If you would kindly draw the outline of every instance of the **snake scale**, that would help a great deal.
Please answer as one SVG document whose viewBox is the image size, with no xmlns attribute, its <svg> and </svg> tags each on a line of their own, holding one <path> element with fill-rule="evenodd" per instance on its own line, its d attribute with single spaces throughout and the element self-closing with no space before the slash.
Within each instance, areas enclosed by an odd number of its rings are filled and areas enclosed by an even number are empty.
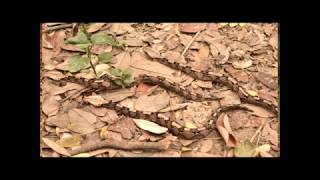
<svg viewBox="0 0 320 180">
<path fill-rule="evenodd" d="M 108 103 L 100 105 L 103 107 L 115 110 L 117 114 L 121 114 L 133 118 L 142 119 L 146 119 L 166 127 L 175 135 L 187 139 L 197 139 L 205 137 L 215 128 L 215 123 L 214 123 L 222 112 L 233 110 L 243 110 L 252 111 L 243 105 L 230 105 L 218 108 L 209 121 L 203 127 L 195 129 L 191 129 L 183 127 L 171 119 L 158 116 L 158 113 L 152 112 L 133 111 L 126 107 L 121 106 L 115 102 L 109 101 Z M 251 96 L 238 84 L 236 80 L 223 74 L 217 74 L 206 71 L 200 71 L 188 66 L 163 58 L 154 58 L 154 60 L 171 68 L 179 70 L 187 74 L 196 79 L 207 81 L 211 81 L 214 83 L 220 83 L 226 86 L 238 94 L 242 102 L 244 102 L 257 105 L 267 109 L 275 114 L 275 116 L 278 116 L 278 107 L 269 101 L 260 98 L 256 96 Z M 163 77 L 157 76 L 157 77 L 145 75 L 141 75 L 136 78 L 134 82 L 126 87 L 131 87 L 136 85 L 141 82 L 145 82 L 159 85 L 184 97 L 188 100 L 199 101 L 210 99 L 218 99 L 216 98 L 210 98 L 204 97 L 199 94 L 194 94 L 175 83 L 167 80 Z M 67 77 L 60 80 L 63 81 L 78 83 L 91 88 L 91 91 L 102 91 L 110 89 L 116 89 L 121 87 L 113 83 L 106 85 L 104 85 L 105 80 L 111 80 L 106 74 L 98 80 L 91 79 L 90 81 L 83 78 Z"/>
</svg>

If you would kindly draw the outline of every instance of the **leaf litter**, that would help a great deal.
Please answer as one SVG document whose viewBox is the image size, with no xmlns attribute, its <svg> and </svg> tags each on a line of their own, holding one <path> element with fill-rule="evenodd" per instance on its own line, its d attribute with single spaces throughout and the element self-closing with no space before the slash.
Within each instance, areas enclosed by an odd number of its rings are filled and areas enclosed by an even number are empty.
<svg viewBox="0 0 320 180">
<path fill-rule="evenodd" d="M 153 112 L 162 112 L 161 116 L 172 117 L 183 126 L 191 129 L 203 126 L 210 118 L 210 114 L 214 113 L 217 107 L 232 104 L 243 104 L 240 100 L 238 95 L 232 91 L 210 82 L 195 80 L 186 74 L 153 61 L 153 58 L 166 58 L 177 63 L 188 65 L 195 69 L 219 72 L 225 72 L 241 84 L 249 95 L 266 99 L 277 105 L 278 93 L 278 29 L 277 24 L 271 23 L 148 23 L 144 25 L 137 23 L 89 23 L 87 31 L 93 35 L 87 39 L 81 31 L 74 38 L 66 29 L 54 30 L 50 33 L 42 33 L 42 54 L 41 85 L 43 93 L 41 98 L 41 108 L 44 127 L 41 136 L 46 147 L 42 147 L 42 155 L 48 157 L 70 156 L 69 150 L 81 147 L 86 144 L 99 142 L 109 138 L 121 141 L 125 139 L 132 141 L 138 139 L 143 142 L 151 141 L 156 143 L 171 136 L 175 138 L 171 147 L 163 152 L 155 153 L 124 151 L 108 148 L 82 153 L 71 157 L 104 157 L 127 156 L 178 157 L 230 157 L 234 156 L 267 157 L 279 156 L 279 129 L 274 129 L 268 124 L 261 130 L 260 145 L 253 148 L 249 143 L 245 143 L 246 137 L 251 137 L 253 133 L 245 134 L 254 131 L 268 118 L 273 118 L 273 114 L 257 106 L 245 105 L 254 112 L 239 111 L 229 112 L 224 116 L 219 118 L 216 125 L 217 129 L 201 140 L 185 140 L 172 135 L 168 129 L 145 120 L 134 120 L 130 118 L 117 115 L 115 111 L 99 107 L 111 100 L 131 109 Z M 51 84 L 52 80 L 59 81 L 68 76 L 82 77 L 86 79 L 92 79 L 96 78 L 85 53 L 84 47 L 91 45 L 92 61 L 98 73 L 98 78 L 109 73 L 110 68 L 126 69 L 130 67 L 133 71 L 133 77 L 143 74 L 154 76 L 161 76 L 186 88 L 190 89 L 194 92 L 207 95 L 210 91 L 216 96 L 224 98 L 219 101 L 209 101 L 202 104 L 195 104 L 157 86 L 143 84 L 131 89 L 121 89 L 88 95 L 80 94 L 74 99 L 62 100 L 78 91 L 85 90 L 81 85 L 69 83 L 61 87 Z M 91 104 L 89 108 L 78 106 L 83 101 Z M 110 86 L 111 81 L 104 81 L 105 87 Z M 196 37 L 187 49 L 189 43 L 198 32 Z M 48 23 L 50 27 L 61 25 Z M 224 147 L 232 148 L 228 151 L 223 151 Z M 185 49 L 185 55 L 181 56 Z M 276 120 L 274 124 L 280 124 Z"/>
</svg>

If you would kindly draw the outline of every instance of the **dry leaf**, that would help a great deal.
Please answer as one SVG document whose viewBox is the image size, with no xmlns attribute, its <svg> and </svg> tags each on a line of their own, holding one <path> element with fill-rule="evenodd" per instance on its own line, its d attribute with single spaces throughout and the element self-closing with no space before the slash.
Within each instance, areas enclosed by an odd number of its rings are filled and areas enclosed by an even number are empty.
<svg viewBox="0 0 320 180">
<path fill-rule="evenodd" d="M 217 64 L 224 64 L 228 61 L 229 57 L 229 52 L 225 45 L 218 43 L 211 43 L 210 46 L 210 51 L 213 57 L 217 59 Z M 221 55 L 221 59 L 220 57 Z"/>
<path fill-rule="evenodd" d="M 64 148 L 59 145 L 55 142 L 51 140 L 46 138 L 42 138 L 43 142 L 52 149 L 56 152 L 63 155 L 68 156 L 70 156 L 69 152 Z"/>
<path fill-rule="evenodd" d="M 120 69 L 124 69 L 130 67 L 131 61 L 131 57 L 129 52 L 123 52 L 119 54 L 114 57 L 114 59 L 116 62 L 113 66 Z"/>
<path fill-rule="evenodd" d="M 73 111 L 79 114 L 79 117 L 80 115 L 83 119 L 87 120 L 90 124 L 96 123 L 97 119 L 96 121 L 96 116 L 89 112 L 87 112 L 81 109 L 75 109 L 77 108 L 73 109 Z"/>
<path fill-rule="evenodd" d="M 184 103 L 180 104 L 177 104 L 171 105 L 165 108 L 158 111 L 159 112 L 168 112 L 175 111 L 179 109 L 181 109 L 189 105 L 189 103 Z"/>
<path fill-rule="evenodd" d="M 105 104 L 108 102 L 100 96 L 98 95 L 94 95 L 92 96 L 87 96 L 83 98 L 84 102 L 88 102 L 93 105 L 98 106 L 102 106 L 100 105 Z"/>
<path fill-rule="evenodd" d="M 210 151 L 212 149 L 213 145 L 213 141 L 209 139 L 201 141 L 201 145 L 200 152 L 202 152 L 206 153 Z"/>
<path fill-rule="evenodd" d="M 141 39 L 135 38 L 129 38 L 125 40 L 123 40 L 127 46 L 131 46 L 136 47 L 143 46 L 144 44 L 144 43 Z"/>
<path fill-rule="evenodd" d="M 170 150 L 166 150 L 168 151 L 157 152 L 150 156 L 153 157 L 179 157 L 181 156 L 181 152 L 174 151 Z"/>
<path fill-rule="evenodd" d="M 224 113 L 222 114 L 221 114 L 216 122 L 216 126 L 219 132 L 223 138 L 225 142 L 227 147 L 236 147 L 237 145 L 237 141 L 235 137 L 233 136 L 229 123 L 224 117 L 228 115 Z"/>
<path fill-rule="evenodd" d="M 180 23 L 179 26 L 180 31 L 182 32 L 191 33 L 195 33 L 197 32 L 205 29 L 207 25 L 207 23 Z"/>
<path fill-rule="evenodd" d="M 241 146 L 239 146 L 234 149 L 234 153 L 236 157 L 253 157 L 253 156 L 255 149 L 255 145 L 250 142 L 249 140 L 245 140 L 244 142 L 239 145 Z"/>
<path fill-rule="evenodd" d="M 91 49 L 91 53 L 97 54 L 101 54 L 105 52 L 112 52 L 112 45 L 104 44 L 94 44 Z"/>
<path fill-rule="evenodd" d="M 186 128 L 192 129 L 196 129 L 197 127 L 191 122 L 186 122 L 185 125 Z"/>
<path fill-rule="evenodd" d="M 61 72 L 57 71 L 48 71 L 47 73 L 46 71 L 43 75 L 43 77 L 47 77 L 51 78 L 55 80 L 59 80 L 65 77 Z"/>
<path fill-rule="evenodd" d="M 87 32 L 92 33 L 97 31 L 103 27 L 106 23 L 94 23 L 90 25 L 87 31 Z"/>
<path fill-rule="evenodd" d="M 255 148 L 255 152 L 254 157 L 258 156 L 259 155 L 262 157 L 273 157 L 268 153 L 271 149 L 271 146 L 269 144 L 266 144 L 262 145 L 258 147 Z"/>
<path fill-rule="evenodd" d="M 161 58 L 161 57 L 160 53 L 156 50 L 149 47 L 145 47 L 144 49 L 143 47 L 144 52 L 149 56 L 152 58 Z"/>
<path fill-rule="evenodd" d="M 133 119 L 133 120 L 137 126 L 144 130 L 151 132 L 155 134 L 162 134 L 168 131 L 168 128 L 159 126 L 158 124 L 148 121 L 140 119 Z"/>
<path fill-rule="evenodd" d="M 256 77 L 256 79 L 266 86 L 274 90 L 276 90 L 278 87 L 278 82 L 270 75 L 266 73 L 260 72 L 258 72 L 255 77 Z"/>
<path fill-rule="evenodd" d="M 270 143 L 276 146 L 279 146 L 279 133 L 275 130 L 272 129 L 269 124 L 267 124 L 262 131 L 261 136 L 267 141 L 272 142 Z"/>
<path fill-rule="evenodd" d="M 225 91 L 221 92 L 220 92 L 216 94 L 217 97 L 222 98 L 224 98 L 220 100 L 221 106 L 236 104 L 240 104 L 241 102 L 239 96 L 234 92 L 230 90 Z"/>
<path fill-rule="evenodd" d="M 49 93 L 51 94 L 49 95 L 56 95 L 64 93 L 71 90 L 75 90 L 79 91 L 85 88 L 84 87 L 84 86 L 74 83 L 66 83 L 68 84 L 62 87 L 57 86 L 57 87 L 52 88 Z"/>
<path fill-rule="evenodd" d="M 108 101 L 118 102 L 128 97 L 130 97 L 134 95 L 135 93 L 135 89 L 133 88 L 129 88 L 131 89 L 121 89 L 114 92 L 107 92 L 103 94 L 102 93 L 102 97 L 106 100 L 104 101 L 110 102 Z"/>
<path fill-rule="evenodd" d="M 136 96 L 139 97 L 143 95 L 148 95 L 152 93 L 158 86 L 158 85 L 153 86 L 145 83 L 139 83 L 139 84 L 136 90 Z"/>
<path fill-rule="evenodd" d="M 46 119 L 45 122 L 47 125 L 52 126 L 56 126 L 62 128 L 66 128 L 69 123 L 69 119 L 67 114 L 65 113 L 61 114 L 56 115 L 58 116 L 52 116 Z"/>
<path fill-rule="evenodd" d="M 106 108 L 100 108 L 92 106 L 90 106 L 90 111 L 94 114 L 98 116 L 102 116 L 102 117 L 106 115 L 107 111 L 108 112 Z"/>
<path fill-rule="evenodd" d="M 197 80 L 192 83 L 200 87 L 205 88 L 212 88 L 213 86 L 211 81 L 207 81 Z"/>
<path fill-rule="evenodd" d="M 108 127 L 108 130 L 117 132 L 121 133 L 122 137 L 126 139 L 130 139 L 133 138 L 134 134 L 136 130 L 136 128 L 135 124 L 132 120 L 131 118 L 124 118 L 122 119 L 116 123 Z"/>
<path fill-rule="evenodd" d="M 243 106 L 244 106 L 253 111 L 254 112 L 250 112 L 248 113 L 253 114 L 260 117 L 266 117 L 264 118 L 274 117 L 275 115 L 271 112 L 267 110 L 266 109 L 259 106 L 257 106 L 250 104 L 243 104 Z"/>
<path fill-rule="evenodd" d="M 166 91 L 164 91 L 161 93 L 156 95 L 150 96 L 143 95 L 138 98 L 135 104 L 135 109 L 139 111 L 157 112 L 158 111 L 166 107 L 169 103 L 170 97 Z"/>
<path fill-rule="evenodd" d="M 244 60 L 236 61 L 232 63 L 233 67 L 237 69 L 244 69 L 250 67 L 252 64 L 253 63 L 252 60 L 248 59 L 246 59 Z"/>
<path fill-rule="evenodd" d="M 187 151 L 186 152 L 182 152 L 181 157 L 221 157 L 221 155 L 211 154 L 203 152 Z"/>
<path fill-rule="evenodd" d="M 58 101 L 61 99 L 60 96 L 49 96 L 45 97 L 43 102 L 42 105 L 42 110 L 47 116 L 51 116 L 56 115 L 59 109 L 59 105 L 60 105 Z"/>
<path fill-rule="evenodd" d="M 131 27 L 129 23 L 113 23 L 110 28 L 110 32 L 117 34 L 115 35 L 120 35 L 126 33 L 126 32 L 130 32 L 134 30 L 135 29 Z"/>
<path fill-rule="evenodd" d="M 107 109 L 106 112 L 107 112 L 104 117 L 101 117 L 100 120 L 104 122 L 107 122 L 109 124 L 114 124 L 119 118 L 117 114 L 114 110 L 111 110 Z"/>
<path fill-rule="evenodd" d="M 63 136 L 57 141 L 55 142 L 58 144 L 63 147 L 70 147 L 79 146 L 82 140 L 82 137 L 79 135 L 75 135 L 73 136 L 69 134 L 67 136 Z"/>
<path fill-rule="evenodd" d="M 88 134 L 94 132 L 95 130 L 94 126 L 89 123 L 83 122 L 77 122 L 69 124 L 67 128 L 72 131 L 82 134 Z"/>
<path fill-rule="evenodd" d="M 182 64 L 186 64 L 187 63 L 183 55 L 182 57 L 181 54 L 179 52 L 175 51 L 167 51 L 163 53 L 162 52 L 163 57 L 169 60 L 170 61 L 177 62 Z"/>
</svg>

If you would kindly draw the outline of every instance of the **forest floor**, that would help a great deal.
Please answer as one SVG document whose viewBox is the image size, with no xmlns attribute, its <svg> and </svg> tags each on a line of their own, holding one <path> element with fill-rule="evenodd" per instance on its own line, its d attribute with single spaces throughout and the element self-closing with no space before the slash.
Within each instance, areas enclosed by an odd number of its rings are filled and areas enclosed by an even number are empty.
<svg viewBox="0 0 320 180">
<path fill-rule="evenodd" d="M 212 72 L 230 77 L 251 96 L 269 101 L 275 106 L 279 107 L 279 89 L 278 24 L 274 23 L 91 23 L 87 24 L 71 23 L 43 23 L 41 27 L 41 78 L 40 111 L 41 115 L 40 126 L 40 157 L 47 157 L 280 157 L 280 120 L 278 115 L 262 107 L 246 103 L 240 100 L 239 93 L 221 84 L 197 79 L 177 69 L 169 67 L 154 60 L 156 58 L 162 58 L 204 72 Z M 244 105 L 253 111 L 237 110 L 227 111 L 218 115 L 218 120 L 213 121 L 214 127 L 206 137 L 195 139 L 187 139 L 173 134 L 171 128 L 143 119 L 136 119 L 118 113 L 100 105 L 111 100 L 133 111 L 153 112 L 178 126 L 193 129 L 202 129 L 218 108 L 228 105 Z M 160 76 L 194 94 L 218 97 L 222 99 L 198 101 L 189 100 L 169 89 L 156 84 L 140 82 L 132 86 L 128 87 L 139 75 Z M 91 86 L 83 82 L 89 80 L 94 81 L 107 88 L 117 84 L 123 88 L 104 91 L 94 91 Z M 105 74 L 112 78 L 99 81 Z M 67 79 L 81 79 L 85 81 L 72 82 Z M 96 148 L 74 152 L 89 146 Z M 109 146 L 97 148 L 101 142 Z"/>
</svg>

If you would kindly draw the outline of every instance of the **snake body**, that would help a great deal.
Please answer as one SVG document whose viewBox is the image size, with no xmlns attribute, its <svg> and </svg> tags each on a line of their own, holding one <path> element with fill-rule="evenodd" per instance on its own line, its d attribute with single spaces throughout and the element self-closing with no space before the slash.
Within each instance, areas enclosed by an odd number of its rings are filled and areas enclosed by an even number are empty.
<svg viewBox="0 0 320 180">
<path fill-rule="evenodd" d="M 214 128 L 214 123 L 222 112 L 233 110 L 243 110 L 252 111 L 243 105 L 230 105 L 218 108 L 209 121 L 203 127 L 194 129 L 183 127 L 169 118 L 165 118 L 158 113 L 154 112 L 150 112 L 134 111 L 122 106 L 115 102 L 110 101 L 107 103 L 100 106 L 115 110 L 117 114 L 120 114 L 134 118 L 141 119 L 147 119 L 166 127 L 174 134 L 185 139 L 196 139 L 206 137 Z M 226 86 L 238 94 L 241 101 L 252 104 L 258 105 L 269 110 L 278 116 L 278 107 L 271 102 L 260 98 L 256 96 L 252 96 L 247 93 L 244 88 L 241 87 L 235 79 L 222 74 L 217 74 L 206 71 L 200 71 L 192 68 L 192 67 L 183 65 L 165 58 L 154 58 L 154 60 L 171 68 L 179 70 L 187 74 L 196 79 L 207 81 L 212 81 L 212 83 L 220 83 Z M 156 84 L 164 88 L 174 92 L 184 97 L 189 100 L 198 101 L 202 101 L 210 99 L 219 99 L 217 98 L 203 97 L 202 95 L 193 93 L 173 82 L 171 82 L 163 77 L 157 76 L 157 77 L 145 75 L 141 75 L 136 78 L 134 83 L 133 83 L 126 87 L 134 86 L 141 82 Z M 92 91 L 102 91 L 110 89 L 117 89 L 122 87 L 112 83 L 104 86 L 105 81 L 110 79 L 109 75 L 103 75 L 98 81 L 93 79 L 87 80 L 83 78 L 67 77 L 60 80 L 81 84 L 91 88 Z"/>
</svg>

